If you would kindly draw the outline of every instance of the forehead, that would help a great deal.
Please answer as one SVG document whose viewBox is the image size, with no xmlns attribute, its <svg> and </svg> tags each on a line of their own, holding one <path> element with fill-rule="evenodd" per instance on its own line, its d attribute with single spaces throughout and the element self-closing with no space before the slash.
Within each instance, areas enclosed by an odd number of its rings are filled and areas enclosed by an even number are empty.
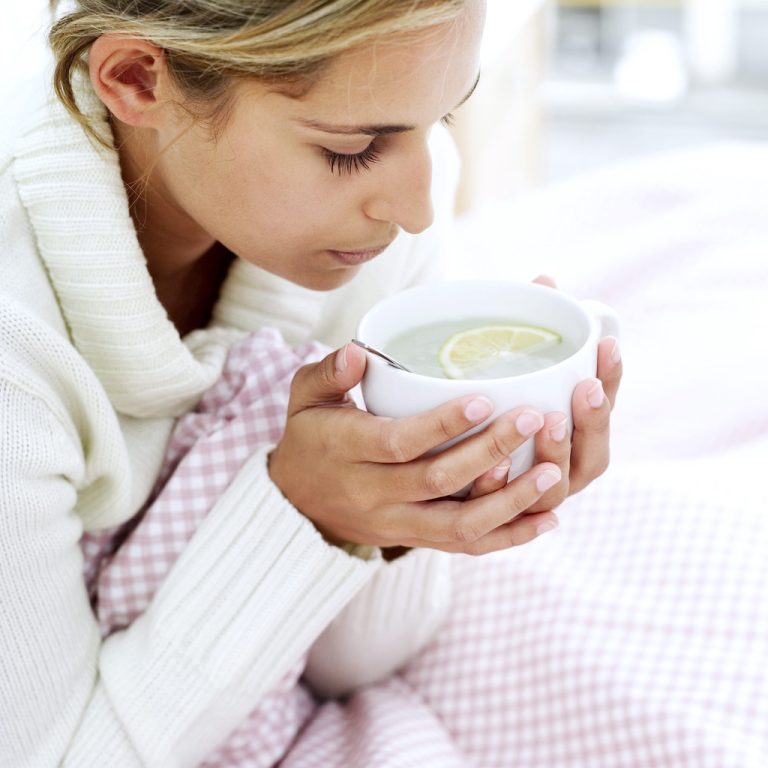
<svg viewBox="0 0 768 768">
<path fill-rule="evenodd" d="M 421 31 L 389 36 L 340 55 L 327 68 L 305 96 L 294 102 L 296 116 L 338 122 L 433 122 L 455 107 L 472 87 L 476 79 L 479 65 L 479 50 L 483 19 L 482 6 L 478 3 L 468 3 L 467 8 L 453 21 Z"/>
</svg>

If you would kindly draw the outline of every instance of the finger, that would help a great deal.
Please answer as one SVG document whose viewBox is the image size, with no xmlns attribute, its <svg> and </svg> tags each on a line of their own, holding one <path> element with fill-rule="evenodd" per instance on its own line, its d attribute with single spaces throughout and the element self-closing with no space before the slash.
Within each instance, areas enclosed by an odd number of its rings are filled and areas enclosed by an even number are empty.
<svg viewBox="0 0 768 768">
<path fill-rule="evenodd" d="M 612 409 L 615 405 L 616 397 L 623 371 L 623 367 L 618 340 L 613 337 L 607 337 L 601 340 L 598 349 L 598 357 L 597 376 L 602 382 L 605 393 L 609 400 Z"/>
<path fill-rule="evenodd" d="M 540 413 L 528 407 L 520 407 L 498 417 L 482 431 L 439 454 L 425 457 L 398 468 L 397 476 L 393 473 L 387 485 L 397 484 L 400 499 L 411 501 L 425 501 L 451 495 L 470 485 L 474 480 L 498 465 L 544 426 L 544 418 Z"/>
<path fill-rule="evenodd" d="M 288 416 L 291 416 L 300 411 L 320 405 L 339 403 L 345 400 L 347 392 L 360 383 L 366 366 L 365 352 L 354 344 L 348 344 L 338 350 L 331 353 L 318 363 L 306 365 L 298 370 L 292 382 Z"/>
<path fill-rule="evenodd" d="M 475 555 L 482 555 L 504 550 L 527 543 L 548 532 L 555 530 L 559 524 L 558 516 L 550 510 L 533 514 L 525 514 L 510 522 L 500 526 L 463 549 L 464 554 Z"/>
<path fill-rule="evenodd" d="M 610 413 L 611 409 L 610 402 L 604 393 L 600 379 L 590 379 L 579 384 L 574 391 L 572 406 L 574 425 L 569 478 L 570 492 L 574 493 L 582 489 L 606 470 L 609 462 Z"/>
<path fill-rule="evenodd" d="M 569 482 L 571 447 L 568 425 L 568 420 L 565 414 L 560 412 L 551 412 L 546 415 L 544 426 L 535 436 L 535 445 L 534 464 L 549 462 L 556 464 L 561 472 L 561 480 L 543 495 L 528 511 L 533 512 L 551 510 L 559 506 L 567 497 L 569 493 Z"/>
<path fill-rule="evenodd" d="M 509 458 L 505 458 L 496 466 L 476 479 L 471 488 L 468 497 L 469 499 L 478 498 L 498 490 L 507 484 L 511 461 Z"/>
<path fill-rule="evenodd" d="M 556 288 L 556 282 L 554 278 L 548 275 L 538 275 L 533 281 L 534 283 L 544 285 L 552 288 Z"/>
<path fill-rule="evenodd" d="M 418 543 L 409 546 L 437 546 L 442 549 L 453 548 L 447 551 L 466 551 L 467 547 L 500 526 L 508 523 L 523 513 L 544 493 L 561 479 L 559 467 L 548 463 L 533 468 L 494 493 L 467 501 L 442 500 L 417 504 L 406 504 L 393 508 L 394 516 L 389 527 L 389 535 L 400 541 L 405 537 Z"/>
<path fill-rule="evenodd" d="M 376 463 L 389 464 L 398 464 L 410 462 L 422 456 L 429 451 L 477 426 L 491 416 L 494 406 L 488 398 L 481 396 L 466 396 L 442 405 L 435 409 L 413 416 L 396 419 L 377 417 L 356 420 L 352 427 L 354 431 L 350 436 L 350 445 L 357 446 L 357 458 L 363 453 L 364 460 Z"/>
</svg>

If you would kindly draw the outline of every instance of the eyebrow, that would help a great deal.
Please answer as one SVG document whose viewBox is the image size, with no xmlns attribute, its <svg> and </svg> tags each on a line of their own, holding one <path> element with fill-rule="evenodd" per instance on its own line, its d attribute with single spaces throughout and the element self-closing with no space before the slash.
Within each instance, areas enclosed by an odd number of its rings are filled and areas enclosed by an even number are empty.
<svg viewBox="0 0 768 768">
<path fill-rule="evenodd" d="M 379 136 L 402 133 L 414 130 L 416 126 L 403 124 L 360 125 L 354 126 L 329 124 L 302 118 L 297 118 L 298 122 L 307 127 L 327 133 L 347 135 L 360 135 Z M 474 83 L 467 93 L 453 109 L 458 109 L 470 98 L 476 89 L 480 79 L 479 72 Z"/>
</svg>

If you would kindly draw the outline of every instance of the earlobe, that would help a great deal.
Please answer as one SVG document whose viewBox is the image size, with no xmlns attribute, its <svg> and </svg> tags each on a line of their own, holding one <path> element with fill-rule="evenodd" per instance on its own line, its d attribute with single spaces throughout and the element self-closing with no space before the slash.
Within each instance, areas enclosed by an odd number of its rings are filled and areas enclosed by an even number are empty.
<svg viewBox="0 0 768 768">
<path fill-rule="evenodd" d="M 104 35 L 93 43 L 89 56 L 89 71 L 92 84 L 97 95 L 113 115 L 122 122 L 135 127 L 153 127 L 154 108 L 159 102 L 158 91 L 161 75 L 165 70 L 165 58 L 161 49 L 143 40 Z"/>
</svg>

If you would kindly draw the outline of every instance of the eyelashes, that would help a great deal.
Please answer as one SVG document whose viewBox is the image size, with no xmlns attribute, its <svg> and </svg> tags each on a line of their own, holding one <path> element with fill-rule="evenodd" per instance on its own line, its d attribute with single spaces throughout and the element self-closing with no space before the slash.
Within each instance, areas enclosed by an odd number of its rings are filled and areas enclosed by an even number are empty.
<svg viewBox="0 0 768 768">
<path fill-rule="evenodd" d="M 322 152 L 328 162 L 331 172 L 340 176 L 358 174 L 362 171 L 370 170 L 371 165 L 380 160 L 381 152 L 374 139 L 362 152 L 350 154 L 334 152 L 326 148 L 322 148 Z M 440 121 L 444 126 L 449 127 L 454 124 L 454 113 L 447 113 Z"/>
<path fill-rule="evenodd" d="M 336 173 L 339 175 L 350 175 L 353 173 L 359 173 L 363 170 L 369 170 L 371 165 L 380 159 L 380 152 L 373 142 L 360 153 L 350 154 L 345 154 L 337 153 L 327 149 L 322 150 L 329 164 L 332 173 Z"/>
</svg>

